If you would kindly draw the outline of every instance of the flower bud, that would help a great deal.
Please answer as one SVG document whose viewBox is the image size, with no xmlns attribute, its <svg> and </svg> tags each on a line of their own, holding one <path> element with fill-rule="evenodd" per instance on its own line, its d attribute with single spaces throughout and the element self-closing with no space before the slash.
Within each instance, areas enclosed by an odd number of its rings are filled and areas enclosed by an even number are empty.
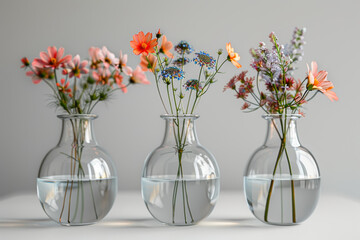
<svg viewBox="0 0 360 240">
<path fill-rule="evenodd" d="M 94 101 L 98 99 L 98 97 L 95 93 L 91 95 L 90 94 L 90 98 L 93 102 Z"/>
<path fill-rule="evenodd" d="M 65 102 L 63 101 L 62 101 L 59 103 L 61 104 L 59 105 L 65 109 L 67 108 L 67 106 Z"/>
<path fill-rule="evenodd" d="M 102 101 L 106 100 L 107 98 L 107 94 L 102 92 L 101 92 L 99 96 L 99 100 Z"/>
<path fill-rule="evenodd" d="M 95 83 L 95 80 L 89 76 L 87 79 L 87 83 L 91 85 Z"/>
<path fill-rule="evenodd" d="M 29 60 L 27 59 L 29 58 L 23 57 L 21 60 L 21 61 L 23 64 L 21 67 L 21 68 L 28 67 L 30 64 Z"/>
<path fill-rule="evenodd" d="M 160 29 L 159 29 L 156 35 L 156 38 L 159 39 L 162 35 L 160 31 Z"/>
</svg>

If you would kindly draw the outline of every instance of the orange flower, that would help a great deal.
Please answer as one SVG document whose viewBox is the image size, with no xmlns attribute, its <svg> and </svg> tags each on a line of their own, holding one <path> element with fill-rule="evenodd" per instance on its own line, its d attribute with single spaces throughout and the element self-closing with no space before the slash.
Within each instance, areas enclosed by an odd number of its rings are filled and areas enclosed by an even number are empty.
<svg viewBox="0 0 360 240">
<path fill-rule="evenodd" d="M 231 43 L 230 42 L 226 44 L 226 49 L 228 53 L 228 60 L 232 62 L 235 67 L 239 68 L 243 67 L 236 61 L 240 60 L 240 58 L 239 54 L 234 52 L 234 50 L 231 46 Z"/>
<path fill-rule="evenodd" d="M 157 58 L 154 55 L 150 54 L 146 56 L 142 55 L 140 57 L 140 66 L 141 68 L 144 72 L 150 70 L 152 72 L 154 72 L 157 62 Z"/>
<path fill-rule="evenodd" d="M 317 63 L 313 61 L 311 64 L 311 71 L 310 69 L 308 65 L 307 64 L 308 70 L 308 81 L 307 88 L 309 91 L 313 90 L 317 90 L 321 92 L 328 97 L 331 101 L 338 100 L 338 98 L 334 92 L 330 90 L 334 88 L 334 85 L 329 81 L 327 79 L 328 72 L 323 70 L 322 70 L 318 72 L 317 69 Z"/>
<path fill-rule="evenodd" d="M 166 36 L 164 34 L 162 40 L 162 41 L 160 49 L 160 52 L 163 53 L 170 58 L 173 58 L 174 57 L 172 53 L 168 51 L 173 48 L 173 46 L 172 42 L 168 41 L 167 40 Z"/>
<path fill-rule="evenodd" d="M 138 55 L 140 54 L 147 55 L 150 53 L 154 53 L 155 51 L 154 47 L 157 45 L 157 39 L 152 39 L 152 33 L 147 33 L 145 36 L 142 31 L 133 36 L 133 41 L 130 41 L 130 45 L 134 50 L 133 49 L 134 54 Z"/>
</svg>

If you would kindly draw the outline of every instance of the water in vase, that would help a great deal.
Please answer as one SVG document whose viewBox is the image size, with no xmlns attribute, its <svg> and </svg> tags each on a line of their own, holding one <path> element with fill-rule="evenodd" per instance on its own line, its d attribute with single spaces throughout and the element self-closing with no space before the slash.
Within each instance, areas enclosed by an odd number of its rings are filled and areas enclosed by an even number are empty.
<svg viewBox="0 0 360 240">
<path fill-rule="evenodd" d="M 63 225 L 82 225 L 96 222 L 103 218 L 110 210 L 114 202 L 117 191 L 117 178 L 107 178 L 91 180 L 88 178 L 83 178 L 79 179 L 73 176 L 50 176 L 52 177 L 37 178 L 37 187 L 38 197 L 44 210 L 48 216 Z"/>
<path fill-rule="evenodd" d="M 317 204 L 320 191 L 320 178 L 305 179 L 294 176 L 291 178 L 289 177 L 275 178 L 271 175 L 257 175 L 244 178 L 245 190 L 246 199 L 249 207 L 254 215 L 261 221 L 273 224 L 288 225 L 299 223 L 307 219 L 313 212 Z M 268 198 L 271 181 L 273 181 L 273 188 L 269 200 L 267 200 Z M 268 201 L 268 208 L 267 219 L 265 219 L 265 210 Z M 292 180 L 294 192 L 292 191 Z"/>
<path fill-rule="evenodd" d="M 142 196 L 149 211 L 158 221 L 172 225 L 190 225 L 196 223 L 209 215 L 213 209 L 219 196 L 220 182 L 219 178 L 197 180 L 192 177 L 185 177 L 181 180 L 174 180 L 175 176 L 155 176 L 157 177 L 146 178 L 142 178 Z"/>
</svg>

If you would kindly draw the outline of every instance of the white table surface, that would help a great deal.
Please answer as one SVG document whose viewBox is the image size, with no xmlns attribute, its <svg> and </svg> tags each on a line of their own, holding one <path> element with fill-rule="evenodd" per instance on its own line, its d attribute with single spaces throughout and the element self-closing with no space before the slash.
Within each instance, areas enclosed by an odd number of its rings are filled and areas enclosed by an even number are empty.
<svg viewBox="0 0 360 240">
<path fill-rule="evenodd" d="M 0 240 L 21 239 L 40 239 L 57 240 L 84 239 L 88 240 L 95 239 L 99 240 L 114 239 L 169 240 L 180 239 L 184 240 L 191 239 L 216 239 L 220 240 L 227 239 L 246 239 L 279 240 L 283 239 L 290 240 L 318 239 L 330 240 L 334 239 L 341 240 L 360 240 L 360 201 L 336 195 L 321 195 L 318 207 L 310 218 L 303 223 L 295 226 L 274 226 L 265 224 L 255 219 L 247 207 L 243 194 L 239 192 L 222 192 L 217 205 L 211 215 L 197 225 L 182 227 L 173 227 L 162 224 L 152 219 L 141 198 L 140 192 L 125 192 L 119 192 L 115 203 L 109 214 L 100 222 L 93 225 L 74 227 L 66 227 L 58 225 L 47 218 L 40 205 L 35 194 L 18 195 L 0 199 Z"/>
</svg>

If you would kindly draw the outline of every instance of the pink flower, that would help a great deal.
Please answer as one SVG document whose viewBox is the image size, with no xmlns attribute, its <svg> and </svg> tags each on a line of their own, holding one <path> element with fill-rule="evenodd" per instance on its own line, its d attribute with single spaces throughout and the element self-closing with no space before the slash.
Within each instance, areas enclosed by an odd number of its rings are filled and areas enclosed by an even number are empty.
<svg viewBox="0 0 360 240">
<path fill-rule="evenodd" d="M 330 90 L 334 88 L 334 86 L 331 82 L 327 80 L 327 76 L 328 74 L 327 72 L 323 70 L 319 72 L 317 70 L 317 64 L 314 60 L 311 64 L 311 71 L 310 69 L 308 65 L 307 64 L 308 70 L 308 80 L 307 89 L 310 91 L 315 89 L 321 92 L 328 97 L 331 101 L 338 100 L 338 98 L 335 93 Z"/>
<path fill-rule="evenodd" d="M 96 82 L 96 84 L 109 85 L 110 85 L 110 83 L 109 79 L 111 76 L 110 70 L 106 69 L 99 68 L 97 72 L 96 71 L 92 72 L 94 78 Z"/>
<path fill-rule="evenodd" d="M 103 61 L 105 68 L 109 68 L 111 66 L 109 65 L 114 66 L 119 62 L 119 59 L 115 58 L 115 55 L 108 50 L 104 45 L 101 51 L 102 55 L 102 59 L 101 60 Z"/>
<path fill-rule="evenodd" d="M 114 79 L 116 83 L 123 92 L 123 93 L 127 93 L 127 89 L 125 84 L 123 84 L 123 76 L 121 75 L 119 71 L 116 71 L 113 77 L 114 77 Z"/>
<path fill-rule="evenodd" d="M 298 115 L 299 114 L 303 117 L 305 117 L 305 113 L 303 112 L 299 109 L 298 111 Z"/>
<path fill-rule="evenodd" d="M 65 82 L 65 79 L 61 79 L 61 84 L 59 83 L 56 84 L 58 88 L 58 91 L 69 95 L 69 97 L 72 97 L 72 90 L 73 89 L 69 88 L 70 83 L 69 82 Z"/>
<path fill-rule="evenodd" d="M 245 83 L 246 82 L 245 79 L 246 75 L 248 71 L 242 71 L 240 74 L 236 75 L 230 79 L 230 80 L 224 87 L 223 91 L 228 90 L 226 89 L 230 89 L 235 90 L 236 86 L 236 83 L 240 81 L 241 83 Z M 252 81 L 251 84 L 252 86 Z"/>
<path fill-rule="evenodd" d="M 302 92 L 304 89 L 304 87 L 301 80 L 299 79 L 297 80 L 295 80 L 293 85 L 292 88 L 294 90 L 298 92 Z"/>
<path fill-rule="evenodd" d="M 237 76 L 235 76 L 231 78 L 229 82 L 225 85 L 223 91 L 227 91 L 225 90 L 230 89 L 235 90 L 236 86 L 237 78 Z"/>
<path fill-rule="evenodd" d="M 33 83 L 36 84 L 40 83 L 42 79 L 51 79 L 54 77 L 53 73 L 50 69 L 42 68 L 38 68 L 34 66 L 34 62 L 33 64 L 33 70 L 31 71 L 26 72 L 26 75 L 32 78 Z"/>
<path fill-rule="evenodd" d="M 241 110 L 245 110 L 251 106 L 246 102 L 245 102 L 242 107 Z"/>
<path fill-rule="evenodd" d="M 66 55 L 63 59 L 62 57 L 64 52 L 64 48 L 59 48 L 59 50 L 57 50 L 57 48 L 53 46 L 49 47 L 48 48 L 48 53 L 44 52 L 40 52 L 40 60 L 39 58 L 35 58 L 33 62 L 33 66 L 39 68 L 50 68 L 54 69 L 58 68 L 61 64 L 65 64 L 69 62 L 71 59 L 71 55 Z"/>
<path fill-rule="evenodd" d="M 127 54 L 125 54 L 123 55 L 121 50 L 120 49 L 119 57 L 119 61 L 117 66 L 119 70 L 120 69 L 122 71 L 127 71 L 124 69 L 126 69 L 129 67 L 125 64 L 127 64 Z"/>
<path fill-rule="evenodd" d="M 67 63 L 67 67 L 70 68 L 69 77 L 70 78 L 74 76 L 78 78 L 82 77 L 81 76 L 81 74 L 86 74 L 90 71 L 85 67 L 88 65 L 88 61 L 86 60 L 82 60 L 84 61 L 80 62 L 80 57 L 81 56 L 77 55 L 71 61 Z"/>
<path fill-rule="evenodd" d="M 150 83 L 147 79 L 145 73 L 142 71 L 140 66 L 137 66 L 135 70 L 133 72 L 132 68 L 129 67 L 125 72 L 126 75 L 130 76 L 130 82 L 134 84 L 136 83 L 145 84 L 150 84 Z"/>
<path fill-rule="evenodd" d="M 102 53 L 100 49 L 96 47 L 90 47 L 89 49 L 89 53 L 91 60 L 90 68 L 93 69 L 97 69 L 102 61 L 103 57 Z"/>
</svg>

